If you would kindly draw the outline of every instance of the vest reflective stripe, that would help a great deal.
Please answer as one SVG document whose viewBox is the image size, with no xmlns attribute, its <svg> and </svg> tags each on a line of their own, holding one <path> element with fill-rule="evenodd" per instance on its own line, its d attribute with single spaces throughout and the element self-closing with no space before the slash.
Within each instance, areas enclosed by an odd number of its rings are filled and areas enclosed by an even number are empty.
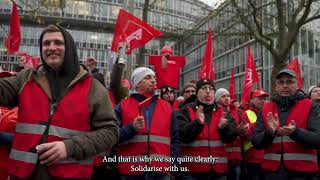
<svg viewBox="0 0 320 180">
<path fill-rule="evenodd" d="M 38 154 L 36 153 L 21 151 L 14 149 L 12 149 L 10 154 L 10 158 L 15 159 L 13 160 L 21 161 L 29 163 L 36 164 L 38 160 Z M 59 164 L 76 163 L 82 164 L 84 165 L 88 165 L 92 164 L 93 160 L 92 159 L 84 160 L 76 161 L 78 160 L 73 159 L 69 158 L 71 159 L 64 160 L 56 163 Z"/>
<path fill-rule="evenodd" d="M 281 154 L 269 153 L 268 153 L 264 155 L 264 159 L 271 160 L 280 161 L 281 159 Z"/>
<path fill-rule="evenodd" d="M 78 163 L 82 165 L 91 165 L 93 163 L 93 159 L 92 158 L 84 160 L 79 160 L 79 161 L 74 159 L 70 159 L 72 158 L 68 159 L 58 162 L 60 164 L 74 163 Z"/>
<path fill-rule="evenodd" d="M 211 140 L 212 141 L 204 140 L 196 140 L 192 142 L 187 144 L 183 144 L 183 146 L 196 147 L 204 146 L 217 147 L 222 147 L 226 145 L 221 141 L 217 141 Z"/>
<path fill-rule="evenodd" d="M 46 128 L 46 126 L 44 125 L 33 124 L 21 123 L 17 123 L 16 126 L 16 132 L 18 133 L 22 133 L 37 134 L 42 135 L 44 132 Z"/>
<path fill-rule="evenodd" d="M 276 143 L 287 142 L 296 142 L 293 140 L 288 136 L 278 136 L 276 137 L 275 137 L 272 143 Z"/>
<path fill-rule="evenodd" d="M 205 159 L 214 159 L 214 162 L 210 162 L 200 161 L 194 162 L 196 161 L 188 162 L 189 163 L 207 163 L 205 164 L 210 163 L 214 164 L 221 163 L 228 163 L 228 159 L 225 157 L 214 157 L 210 156 L 212 157 L 195 156 L 183 156 L 180 158 L 187 158 L 192 160 L 199 159 L 199 160 L 202 159 L 202 160 Z"/>
<path fill-rule="evenodd" d="M 25 162 L 29 163 L 36 164 L 38 159 L 38 155 L 39 154 L 35 153 L 20 151 L 15 149 L 11 149 L 10 156 L 10 158 L 16 160 Z"/>
<path fill-rule="evenodd" d="M 21 123 L 17 123 L 16 128 L 16 132 L 20 133 L 24 133 L 37 134 L 42 135 L 44 132 L 46 127 L 45 125 L 33 124 Z M 85 132 L 59 127 L 52 125 L 50 125 L 49 134 L 50 135 L 65 138 L 69 138 L 73 136 L 74 135 L 78 135 Z"/>
<path fill-rule="evenodd" d="M 284 153 L 283 158 L 285 160 L 297 160 L 310 161 L 317 162 L 317 155 L 308 154 L 292 153 Z"/>
<path fill-rule="evenodd" d="M 250 122 L 250 123 L 254 124 L 252 123 L 256 123 L 257 117 L 255 112 L 251 110 L 247 110 L 245 111 Z"/>
<path fill-rule="evenodd" d="M 241 148 L 239 147 L 226 147 L 226 151 L 229 152 L 241 152 Z"/>
<path fill-rule="evenodd" d="M 292 153 L 284 153 L 283 156 L 283 160 L 295 160 L 312 161 L 317 162 L 317 155 L 306 154 Z M 269 153 L 264 155 L 264 159 L 279 161 L 281 160 L 281 154 L 280 154 Z"/>
<path fill-rule="evenodd" d="M 125 144 L 133 143 L 144 142 L 148 142 L 148 135 L 135 135 L 133 138 L 120 144 L 120 145 Z M 152 142 L 156 142 L 165 144 L 170 145 L 170 138 L 159 136 L 154 135 L 150 135 L 149 137 L 149 141 Z"/>
</svg>

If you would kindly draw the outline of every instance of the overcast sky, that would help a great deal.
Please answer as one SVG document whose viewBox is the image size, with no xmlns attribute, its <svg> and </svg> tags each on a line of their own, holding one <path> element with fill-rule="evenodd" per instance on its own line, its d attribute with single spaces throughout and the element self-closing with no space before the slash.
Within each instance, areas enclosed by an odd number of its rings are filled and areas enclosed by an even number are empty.
<svg viewBox="0 0 320 180">
<path fill-rule="evenodd" d="M 210 6 L 216 5 L 216 2 L 221 2 L 224 0 L 199 0 L 209 5 Z"/>
</svg>

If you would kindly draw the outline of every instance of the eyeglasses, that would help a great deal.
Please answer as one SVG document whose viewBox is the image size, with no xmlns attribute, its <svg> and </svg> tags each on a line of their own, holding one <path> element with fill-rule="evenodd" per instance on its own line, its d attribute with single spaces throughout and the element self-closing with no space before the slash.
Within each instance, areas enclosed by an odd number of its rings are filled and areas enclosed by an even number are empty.
<svg viewBox="0 0 320 180">
<path fill-rule="evenodd" d="M 314 90 L 310 91 L 313 93 L 320 93 L 320 89 L 316 89 Z"/>
<path fill-rule="evenodd" d="M 184 91 L 184 93 L 195 93 L 197 91 L 193 90 L 188 90 Z"/>
<path fill-rule="evenodd" d="M 211 86 L 203 86 L 199 89 L 204 90 L 209 89 L 211 91 L 215 89 Z"/>
<path fill-rule="evenodd" d="M 298 81 L 290 80 L 285 81 L 281 80 L 276 81 L 276 84 L 281 85 L 288 84 L 286 85 L 291 85 L 297 82 Z"/>
</svg>

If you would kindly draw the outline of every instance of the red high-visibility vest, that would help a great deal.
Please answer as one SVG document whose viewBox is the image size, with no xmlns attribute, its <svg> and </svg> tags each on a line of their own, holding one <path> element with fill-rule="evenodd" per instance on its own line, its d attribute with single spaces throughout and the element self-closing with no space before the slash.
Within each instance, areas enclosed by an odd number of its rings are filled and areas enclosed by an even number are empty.
<svg viewBox="0 0 320 180">
<path fill-rule="evenodd" d="M 91 77 L 87 76 L 70 88 L 57 105 L 54 112 L 47 95 L 39 85 L 35 81 L 33 78 L 27 81 L 19 96 L 19 110 L 18 114 L 19 120 L 16 126 L 16 132 L 10 156 L 9 165 L 9 173 L 20 178 L 28 178 L 34 172 L 38 158 L 35 147 L 39 144 L 47 126 L 49 117 L 52 119 L 48 133 L 48 142 L 59 141 L 70 138 L 76 135 L 80 135 L 90 131 L 90 117 L 88 105 L 88 97 L 92 79 Z M 48 171 L 51 176 L 62 178 L 90 178 L 92 171 L 92 159 L 86 160 L 77 160 L 70 158 L 49 166 L 48 167 Z"/>
<path fill-rule="evenodd" d="M 18 108 L 8 109 L 9 108 L 0 107 L 0 132 L 14 132 L 15 127 L 17 120 L 18 113 Z M 1 145 L 0 148 L 0 180 L 5 179 L 7 179 L 8 175 L 8 162 L 9 158 L 10 148 L 9 146 Z"/>
<path fill-rule="evenodd" d="M 248 143 L 248 149 L 246 149 L 246 162 L 248 163 L 252 163 L 259 164 L 263 162 L 264 150 L 258 150 L 252 146 L 251 142 L 245 142 Z M 250 110 L 246 110 L 244 113 L 247 119 L 247 123 L 250 123 L 250 131 L 253 131 L 254 127 L 255 127 L 257 118 L 256 113 L 255 111 L 248 109 Z"/>
<path fill-rule="evenodd" d="M 287 169 L 291 171 L 308 172 L 315 172 L 318 170 L 317 159 L 317 152 L 315 149 L 311 149 L 298 143 L 290 138 L 289 136 L 276 136 L 271 145 L 265 150 L 264 159 L 262 166 L 263 169 L 269 171 L 277 171 L 280 167 L 281 158 L 283 159 L 284 165 Z M 287 119 L 286 124 L 287 126 L 291 120 L 295 120 L 297 128 L 307 129 L 307 122 L 312 105 L 312 101 L 308 99 L 302 99 L 295 104 L 290 111 Z M 264 121 L 265 127 L 268 127 L 266 119 L 268 112 L 272 112 L 273 115 L 278 112 L 278 106 L 273 102 L 266 102 L 263 106 L 262 113 Z"/>
<path fill-rule="evenodd" d="M 199 134 L 195 140 L 190 143 L 182 145 L 181 152 L 182 158 L 191 158 L 190 160 L 186 159 L 187 162 L 182 163 L 181 167 L 186 167 L 191 172 L 210 172 L 223 173 L 227 173 L 228 169 L 227 165 L 228 161 L 228 155 L 226 151 L 226 145 L 221 141 L 219 132 L 218 131 L 218 125 L 219 121 L 223 114 L 223 110 L 219 106 L 217 111 L 212 112 L 212 118 L 209 124 L 205 123 L 204 126 L 203 131 Z M 196 120 L 196 111 L 192 107 L 188 106 L 189 115 L 192 122 Z"/>
<path fill-rule="evenodd" d="M 240 136 L 236 136 L 238 137 L 231 143 L 226 144 L 226 150 L 228 153 L 228 160 L 232 160 L 241 161 L 242 157 L 241 156 L 241 141 Z M 240 121 L 240 118 L 237 112 L 237 110 L 233 109 L 232 108 L 229 112 L 234 120 L 236 121 L 236 125 L 239 125 Z"/>
<path fill-rule="evenodd" d="M 125 142 L 120 143 L 118 147 L 118 155 L 123 158 L 127 157 L 136 158 L 138 162 L 133 162 L 133 159 L 129 162 L 118 162 L 118 169 L 121 175 L 132 175 L 145 173 L 142 171 L 136 171 L 138 167 L 152 167 L 160 169 L 160 167 L 162 171 L 157 171 L 157 173 L 170 173 L 164 169 L 168 167 L 172 164 L 169 162 L 156 162 L 156 158 L 159 158 L 163 160 L 170 158 L 170 145 L 171 137 L 170 139 L 171 119 L 172 109 L 171 105 L 167 102 L 161 99 L 157 99 L 156 105 L 152 114 L 148 114 L 152 117 L 150 128 L 147 132 L 147 124 L 145 121 L 145 128 L 139 132 L 136 133 L 134 137 L 129 140 Z M 134 97 L 129 97 L 129 98 L 122 100 L 120 104 L 121 108 L 122 126 L 126 126 L 131 123 L 137 117 L 139 113 L 138 102 Z M 144 160 L 144 156 L 152 159 L 152 163 L 140 162 Z"/>
<path fill-rule="evenodd" d="M 172 106 L 175 111 L 178 111 L 179 110 L 179 106 L 181 102 L 182 101 L 176 100 L 175 99 Z"/>
</svg>

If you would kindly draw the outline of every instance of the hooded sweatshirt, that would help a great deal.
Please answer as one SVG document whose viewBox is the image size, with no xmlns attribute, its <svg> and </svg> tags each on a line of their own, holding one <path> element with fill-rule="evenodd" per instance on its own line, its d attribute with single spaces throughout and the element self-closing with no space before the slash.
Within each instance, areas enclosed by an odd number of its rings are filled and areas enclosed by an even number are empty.
<svg viewBox="0 0 320 180">
<path fill-rule="evenodd" d="M 24 69 L 15 76 L 0 79 L 0 105 L 15 106 L 19 105 L 19 94 L 22 90 L 26 82 L 32 78 L 34 79 L 48 96 L 51 103 L 55 103 L 59 102 L 69 89 L 71 87 L 75 84 L 80 83 L 83 78 L 89 75 L 87 70 L 80 66 L 79 63 L 75 44 L 70 34 L 60 27 L 58 27 L 61 31 L 64 37 L 65 43 L 65 56 L 62 68 L 58 71 L 54 71 L 44 62 L 42 53 L 41 58 L 44 64 L 36 69 Z M 79 160 L 87 159 L 112 147 L 117 142 L 119 134 L 118 122 L 115 117 L 106 89 L 95 79 L 92 79 L 88 96 L 88 106 L 90 115 L 90 119 L 88 119 L 92 131 L 85 133 L 76 135 L 63 141 L 66 148 L 68 158 L 73 158 Z M 56 179 L 47 174 L 46 166 L 39 166 L 30 179 L 37 180 L 47 180 Z M 42 41 L 43 35 L 41 35 L 40 42 L 40 48 L 42 51 Z M 41 142 L 47 142 L 44 137 Z M 17 179 L 16 177 L 12 177 L 13 179 Z"/>
<path fill-rule="evenodd" d="M 59 26 L 56 25 L 60 30 L 64 38 L 65 44 L 65 50 L 64 61 L 61 68 L 57 71 L 53 70 L 44 60 L 42 52 L 43 44 L 42 46 L 42 41 L 44 34 L 42 33 L 39 40 L 40 47 L 41 59 L 44 69 L 46 73 L 46 77 L 48 78 L 50 89 L 52 94 L 52 98 L 54 102 L 59 102 L 66 90 L 71 81 L 73 80 L 80 71 L 80 64 L 78 58 L 75 42 L 69 32 L 68 32 Z"/>
</svg>

